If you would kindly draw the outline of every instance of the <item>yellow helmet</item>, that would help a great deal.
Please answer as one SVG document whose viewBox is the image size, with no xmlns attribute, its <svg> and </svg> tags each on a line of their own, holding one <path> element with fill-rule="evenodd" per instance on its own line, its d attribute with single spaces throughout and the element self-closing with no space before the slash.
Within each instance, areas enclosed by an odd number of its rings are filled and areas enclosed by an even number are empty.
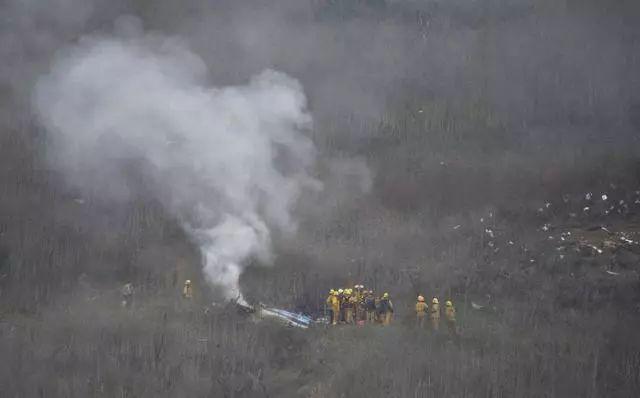
<svg viewBox="0 0 640 398">
<path fill-rule="evenodd" d="M 344 293 L 344 291 L 341 287 L 339 290 L 338 288 L 338 294 L 340 294 Z"/>
<path fill-rule="evenodd" d="M 385 292 L 383 295 L 383 298 L 389 298 L 389 293 Z"/>
<path fill-rule="evenodd" d="M 435 304 L 439 304 L 439 300 L 435 297 L 432 299 L 432 303 Z"/>
<path fill-rule="evenodd" d="M 417 300 L 420 302 L 424 302 L 425 300 L 423 296 L 422 295 L 418 295 Z"/>
<path fill-rule="evenodd" d="M 451 301 L 449 300 L 447 300 L 445 305 L 448 307 L 452 307 L 453 305 Z"/>
<path fill-rule="evenodd" d="M 335 290 L 334 289 L 330 289 L 329 292 L 329 294 L 333 295 L 335 292 Z"/>
<path fill-rule="evenodd" d="M 345 295 L 351 295 L 352 293 L 352 289 L 348 288 L 344 290 Z"/>
</svg>

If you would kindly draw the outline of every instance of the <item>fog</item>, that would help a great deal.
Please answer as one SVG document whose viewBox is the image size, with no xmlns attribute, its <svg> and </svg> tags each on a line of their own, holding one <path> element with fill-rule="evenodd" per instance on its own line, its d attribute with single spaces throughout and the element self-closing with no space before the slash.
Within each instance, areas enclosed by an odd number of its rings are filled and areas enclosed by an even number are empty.
<svg viewBox="0 0 640 398">
<path fill-rule="evenodd" d="M 0 307 L 0 375 L 0 390 L 11 396 L 387 396 L 635 397 L 640 390 L 638 329 L 640 177 L 638 167 L 640 112 L 640 6 L 633 0 L 273 0 L 190 0 L 182 2 L 137 0 L 6 1 L 0 4 Z M 391 294 L 396 310 L 391 327 L 317 327 L 300 332 L 238 313 L 228 298 L 324 317 L 327 290 L 356 284 Z M 414 327 L 416 295 L 454 301 L 458 314 L 459 338 Z M 136 288 L 132 308 L 122 308 L 120 288 L 127 282 Z M 193 301 L 180 296 L 186 279 L 193 281 Z"/>
</svg>

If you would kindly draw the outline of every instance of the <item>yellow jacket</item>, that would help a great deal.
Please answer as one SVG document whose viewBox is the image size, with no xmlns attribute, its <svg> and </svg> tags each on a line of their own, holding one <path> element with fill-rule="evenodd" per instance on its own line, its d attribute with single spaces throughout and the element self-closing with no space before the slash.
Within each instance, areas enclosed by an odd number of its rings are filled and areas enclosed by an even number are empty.
<svg viewBox="0 0 640 398">
<path fill-rule="evenodd" d="M 445 311 L 445 315 L 447 320 L 453 322 L 456 320 L 455 315 L 455 308 L 453 307 L 446 307 Z"/>
<path fill-rule="evenodd" d="M 427 307 L 428 308 L 426 303 L 422 301 L 418 301 L 415 305 L 415 309 L 417 314 L 420 315 L 425 315 L 427 311 Z"/>
<path fill-rule="evenodd" d="M 332 295 L 327 298 L 327 304 L 331 306 L 333 308 L 338 308 L 339 310 L 340 305 L 340 301 L 338 297 L 334 295 Z"/>
</svg>

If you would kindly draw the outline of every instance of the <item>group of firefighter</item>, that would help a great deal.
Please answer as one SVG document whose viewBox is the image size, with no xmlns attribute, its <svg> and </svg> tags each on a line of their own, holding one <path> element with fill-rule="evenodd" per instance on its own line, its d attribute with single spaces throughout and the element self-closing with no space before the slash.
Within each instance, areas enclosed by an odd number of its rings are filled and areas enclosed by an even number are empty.
<svg viewBox="0 0 640 398">
<path fill-rule="evenodd" d="M 361 324 L 368 323 L 372 324 L 379 323 L 383 325 L 390 325 L 393 316 L 394 308 L 389 293 L 385 292 L 381 297 L 375 297 L 373 290 L 366 290 L 363 285 L 356 285 L 352 288 L 330 289 L 326 302 L 329 313 L 331 325 L 346 324 Z M 429 319 L 431 328 L 437 332 L 440 328 L 441 310 L 438 298 L 434 297 L 429 306 L 422 295 L 418 295 L 415 307 L 416 319 L 416 327 L 425 328 L 426 319 Z M 453 335 L 457 335 L 456 322 L 456 313 L 455 308 L 451 300 L 447 300 L 445 304 L 444 315 L 448 330 Z"/>
</svg>

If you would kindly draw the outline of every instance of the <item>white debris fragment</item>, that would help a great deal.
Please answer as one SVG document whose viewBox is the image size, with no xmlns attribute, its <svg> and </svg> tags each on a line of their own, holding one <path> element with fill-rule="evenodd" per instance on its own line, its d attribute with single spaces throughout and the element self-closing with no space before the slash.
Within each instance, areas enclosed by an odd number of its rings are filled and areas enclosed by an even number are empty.
<svg viewBox="0 0 640 398">
<path fill-rule="evenodd" d="M 629 244 L 636 244 L 636 242 L 627 238 L 628 237 L 622 236 L 620 238 L 621 242 L 622 241 Z"/>
<path fill-rule="evenodd" d="M 548 236 L 548 240 L 554 240 L 554 237 L 552 236 Z"/>
<path fill-rule="evenodd" d="M 454 225 L 453 229 L 456 230 L 460 228 L 462 226 L 459 224 L 455 226 Z"/>
<path fill-rule="evenodd" d="M 587 245 L 594 250 L 599 254 L 601 254 L 604 252 L 601 249 L 594 245 Z"/>
<path fill-rule="evenodd" d="M 588 212 L 590 209 L 588 206 L 583 208 L 583 212 Z"/>
<path fill-rule="evenodd" d="M 606 273 L 613 276 L 617 276 L 621 274 L 619 273 L 608 270 L 606 270 Z"/>
<path fill-rule="evenodd" d="M 485 230 L 485 234 L 486 233 L 492 238 L 494 238 L 494 233 L 490 228 L 486 228 Z"/>
<path fill-rule="evenodd" d="M 477 304 L 476 303 L 472 301 L 471 304 L 472 308 L 476 310 L 480 310 L 484 308 L 484 306 Z"/>
<path fill-rule="evenodd" d="M 488 244 L 489 247 L 494 247 L 494 242 L 493 241 L 489 241 Z"/>
<path fill-rule="evenodd" d="M 606 227 L 602 226 L 601 225 L 601 230 L 602 230 L 610 234 L 611 234 L 611 230 L 610 232 Z"/>
<path fill-rule="evenodd" d="M 546 204 L 545 202 L 545 207 L 548 209 L 551 205 L 550 201 L 549 203 L 548 201 Z"/>
<path fill-rule="evenodd" d="M 514 245 L 514 242 L 510 240 L 509 242 L 508 240 L 508 244 L 510 245 Z"/>
<path fill-rule="evenodd" d="M 585 199 L 587 200 L 591 200 L 592 196 L 592 194 L 593 193 L 589 192 L 585 195 Z"/>
<path fill-rule="evenodd" d="M 78 204 L 83 205 L 85 202 L 85 200 L 81 198 L 78 198 L 74 199 L 74 202 Z"/>
<path fill-rule="evenodd" d="M 603 201 L 607 201 L 608 197 L 607 194 L 602 194 L 601 198 L 602 198 Z"/>
<path fill-rule="evenodd" d="M 483 223 L 484 223 L 484 218 L 480 218 L 480 222 Z"/>
<path fill-rule="evenodd" d="M 537 212 L 539 213 L 543 213 L 544 209 L 543 211 L 543 208 L 538 208 Z"/>
<path fill-rule="evenodd" d="M 572 212 L 570 214 L 569 212 L 569 216 L 572 218 L 574 218 L 578 215 L 577 214 Z"/>
<path fill-rule="evenodd" d="M 562 254 L 558 256 L 560 257 L 559 258 L 562 260 L 563 260 L 565 256 Z"/>
<path fill-rule="evenodd" d="M 550 225 L 548 224 L 544 224 L 541 228 L 542 230 L 546 232 L 550 229 Z"/>
</svg>

